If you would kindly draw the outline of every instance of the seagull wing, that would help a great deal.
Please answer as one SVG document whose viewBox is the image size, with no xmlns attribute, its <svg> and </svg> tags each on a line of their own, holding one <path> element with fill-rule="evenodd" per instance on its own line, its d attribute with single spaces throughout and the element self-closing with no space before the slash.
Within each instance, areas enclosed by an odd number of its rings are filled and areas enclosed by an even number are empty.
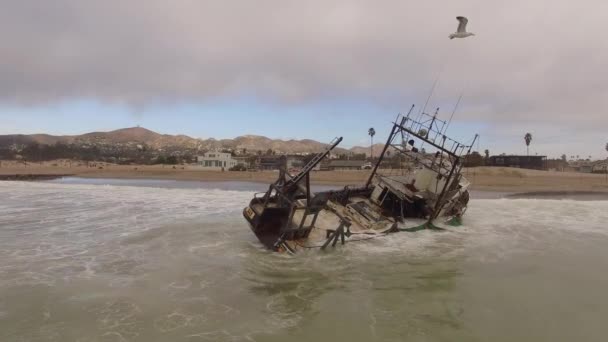
<svg viewBox="0 0 608 342">
<path fill-rule="evenodd" d="M 467 18 L 462 16 L 459 16 L 455 18 L 459 21 L 459 24 L 457 30 L 458 33 L 462 33 L 466 32 L 466 26 L 468 22 L 468 20 Z"/>
</svg>

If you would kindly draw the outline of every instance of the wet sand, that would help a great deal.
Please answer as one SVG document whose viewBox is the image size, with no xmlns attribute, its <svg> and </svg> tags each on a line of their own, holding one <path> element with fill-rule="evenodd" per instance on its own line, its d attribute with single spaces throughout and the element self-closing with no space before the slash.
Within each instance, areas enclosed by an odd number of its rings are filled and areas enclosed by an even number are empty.
<svg viewBox="0 0 608 342">
<path fill-rule="evenodd" d="M 88 168 L 85 163 L 71 162 L 52 162 L 25 165 L 3 161 L 0 167 L 0 179 L 22 178 L 29 179 L 71 176 L 90 178 L 136 179 L 158 179 L 220 182 L 225 181 L 237 181 L 263 183 L 268 183 L 277 179 L 278 171 L 247 172 L 215 171 L 206 171 L 194 166 L 122 165 L 92 164 Z M 608 181 L 604 175 L 567 172 L 542 171 L 507 168 L 479 167 L 464 170 L 464 174 L 472 183 L 472 190 L 493 191 L 511 193 L 544 192 L 608 192 Z M 311 179 L 313 184 L 324 185 L 359 185 L 364 183 L 370 173 L 369 169 L 359 171 L 314 171 Z M 384 174 L 399 171 L 381 170 Z"/>
</svg>

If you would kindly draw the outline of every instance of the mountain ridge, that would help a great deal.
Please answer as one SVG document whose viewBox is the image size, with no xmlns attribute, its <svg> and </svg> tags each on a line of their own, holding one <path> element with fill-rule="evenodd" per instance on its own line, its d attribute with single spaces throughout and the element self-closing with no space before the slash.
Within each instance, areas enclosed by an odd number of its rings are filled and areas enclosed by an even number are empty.
<svg viewBox="0 0 608 342">
<path fill-rule="evenodd" d="M 105 132 L 101 131 L 90 132 L 78 135 L 53 135 L 41 133 L 33 134 L 18 134 L 0 135 L 0 147 L 6 147 L 13 144 L 26 145 L 36 143 L 41 145 L 66 144 L 88 145 L 141 144 L 153 149 L 161 150 L 169 148 L 180 148 L 201 151 L 205 150 L 228 149 L 236 151 L 266 151 L 270 149 L 279 153 L 291 154 L 296 153 L 314 153 L 323 150 L 328 144 L 311 139 L 292 139 L 286 140 L 269 138 L 265 136 L 249 134 L 236 137 L 232 139 L 221 139 L 209 138 L 205 139 L 195 138 L 181 134 L 175 135 L 163 134 L 141 127 L 133 127 L 123 128 Z M 369 156 L 369 147 L 356 146 L 349 149 L 337 147 L 335 153 L 364 153 Z M 374 156 L 382 149 L 383 144 L 374 144 Z"/>
</svg>

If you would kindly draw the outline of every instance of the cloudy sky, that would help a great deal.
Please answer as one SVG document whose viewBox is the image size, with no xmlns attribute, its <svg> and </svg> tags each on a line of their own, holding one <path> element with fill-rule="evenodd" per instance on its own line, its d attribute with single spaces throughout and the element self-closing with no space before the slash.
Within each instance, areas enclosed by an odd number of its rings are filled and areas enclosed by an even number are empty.
<svg viewBox="0 0 608 342">
<path fill-rule="evenodd" d="M 367 143 L 367 127 L 374 126 L 382 140 L 397 112 L 406 112 L 413 103 L 422 106 L 434 81 L 439 80 L 428 107 L 440 107 L 440 116 L 448 118 L 459 96 L 463 96 L 453 124 L 453 134 L 465 141 L 477 132 L 481 134 L 481 150 L 488 148 L 493 153 L 525 153 L 524 133 L 533 133 L 532 152 L 551 156 L 570 155 L 605 157 L 608 132 L 608 2 L 596 0 L 530 0 L 388 1 L 192 0 L 0 0 L 0 134 L 45 132 L 55 134 L 72 134 L 140 125 L 164 133 L 182 133 L 197 137 L 229 138 L 245 134 L 257 134 L 277 138 L 311 138 L 327 142 L 336 135 L 344 135 L 346 147 Z M 456 15 L 467 15 L 473 38 L 449 40 L 447 36 L 457 28 Z"/>
</svg>

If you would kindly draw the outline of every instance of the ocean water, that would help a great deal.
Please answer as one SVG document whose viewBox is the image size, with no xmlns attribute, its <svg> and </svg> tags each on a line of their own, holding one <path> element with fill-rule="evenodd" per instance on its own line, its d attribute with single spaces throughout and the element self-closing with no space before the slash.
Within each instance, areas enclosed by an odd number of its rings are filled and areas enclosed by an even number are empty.
<svg viewBox="0 0 608 342">
<path fill-rule="evenodd" d="M 399 233 L 322 252 L 315 249 L 296 256 L 272 254 L 261 247 L 240 214 L 256 189 L 236 186 L 163 186 L 133 182 L 124 184 L 73 182 L 0 182 L 0 341 L 607 341 L 608 296 L 604 293 L 608 286 L 608 201 L 513 199 L 472 199 L 463 226 L 440 232 Z"/>
</svg>

